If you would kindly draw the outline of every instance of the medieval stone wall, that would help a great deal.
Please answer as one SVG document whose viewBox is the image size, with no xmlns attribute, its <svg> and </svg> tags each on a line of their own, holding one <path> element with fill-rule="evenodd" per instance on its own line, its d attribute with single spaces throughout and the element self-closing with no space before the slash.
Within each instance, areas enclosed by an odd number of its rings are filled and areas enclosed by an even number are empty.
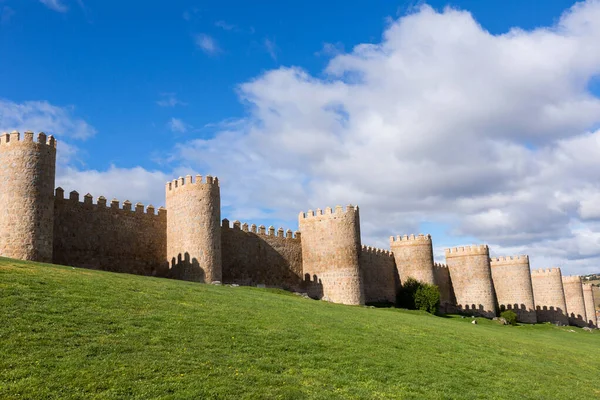
<svg viewBox="0 0 600 400">
<path fill-rule="evenodd" d="M 445 264 L 438 263 L 434 263 L 433 267 L 435 283 L 438 287 L 440 291 L 440 309 L 446 313 L 455 311 L 456 300 L 455 296 L 448 266 Z"/>
<path fill-rule="evenodd" d="M 518 322 L 533 323 L 537 322 L 531 277 L 529 258 L 526 254 L 521 256 L 493 258 L 490 265 L 494 287 L 499 308 L 500 311 L 509 310 L 513 310 L 517 315 Z"/>
<path fill-rule="evenodd" d="M 582 281 L 580 276 L 563 276 L 562 279 L 564 293 L 569 322 L 572 325 L 583 327 L 588 325 L 587 320 L 583 291 Z"/>
<path fill-rule="evenodd" d="M 390 251 L 375 248 L 366 246 L 362 246 L 359 261 L 360 269 L 362 273 L 365 300 L 365 304 L 384 303 L 394 304 L 396 300 L 396 296 L 399 284 L 399 280 L 393 255 Z"/>
<path fill-rule="evenodd" d="M 302 241 L 299 231 L 293 234 L 291 230 L 284 231 L 281 227 L 277 231 L 272 227 L 266 228 L 262 226 L 242 224 L 238 221 L 233 222 L 233 228 L 226 218 L 222 222 L 221 234 L 222 266 L 223 282 L 252 286 L 262 284 L 269 287 L 276 287 L 296 291 L 301 290 L 303 281 L 302 254 Z"/>
<path fill-rule="evenodd" d="M 593 290 L 593 286 L 590 284 L 583 284 L 583 292 L 585 305 L 587 322 L 589 327 L 598 327 L 595 308 L 595 300 Z"/>
<path fill-rule="evenodd" d="M 567 307 L 563 288 L 562 277 L 560 268 L 552 268 L 550 269 L 540 269 L 531 271 L 531 277 L 534 296 L 534 300 L 536 308 L 536 315 L 538 322 L 546 322 L 559 323 L 567 326 L 569 322 L 567 315 Z"/>
<path fill-rule="evenodd" d="M 154 207 L 149 205 L 145 211 L 143 205 L 138 203 L 132 210 L 132 204 L 126 200 L 121 209 L 118 200 L 112 200 L 109 207 L 104 197 L 99 197 L 96 204 L 93 204 L 92 195 L 86 195 L 83 202 L 79 202 L 79 194 L 74 191 L 70 193 L 69 199 L 65 199 L 63 189 L 57 188 L 54 209 L 54 230 L 53 263 L 87 268 L 144 275 L 165 276 L 168 270 L 166 264 L 166 211 L 160 208 L 156 215 Z"/>
<path fill-rule="evenodd" d="M 54 193 L 55 175 L 56 141 L 52 136 L 46 137 L 45 133 L 39 133 L 35 142 L 33 132 L 26 131 L 21 141 L 20 132 L 0 134 L 0 255 L 25 260 L 52 262 L 53 234 Z"/>
<path fill-rule="evenodd" d="M 489 250 L 487 245 L 482 245 L 478 246 L 469 246 L 450 249 L 446 249 L 445 253 L 447 264 L 449 269 L 458 308 L 464 312 L 485 317 L 492 317 L 496 316 L 496 303 L 490 268 Z"/>
<path fill-rule="evenodd" d="M 308 274 L 312 283 L 308 292 L 311 297 L 324 299 L 337 303 L 357 305 L 364 304 L 364 294 L 359 263 L 359 258 L 361 247 L 359 212 L 358 207 L 347 206 L 345 210 L 340 206 L 336 206 L 334 211 L 328 206 L 323 213 L 319 208 L 315 213 L 311 209 L 306 213 L 299 213 L 299 227 L 302 234 L 302 254 L 304 274 Z"/>
<path fill-rule="evenodd" d="M 166 208 L 170 211 L 167 216 L 167 258 L 170 264 L 170 276 L 175 278 L 209 283 L 222 280 L 222 265 L 220 203 L 220 192 L 218 179 L 207 175 L 205 183 L 198 174 L 195 181 L 189 175 L 166 184 Z"/>
<path fill-rule="evenodd" d="M 394 256 L 401 282 L 411 277 L 422 282 L 431 284 L 435 283 L 433 267 L 434 262 L 431 236 L 420 234 L 417 235 L 390 237 L 390 246 Z"/>
</svg>

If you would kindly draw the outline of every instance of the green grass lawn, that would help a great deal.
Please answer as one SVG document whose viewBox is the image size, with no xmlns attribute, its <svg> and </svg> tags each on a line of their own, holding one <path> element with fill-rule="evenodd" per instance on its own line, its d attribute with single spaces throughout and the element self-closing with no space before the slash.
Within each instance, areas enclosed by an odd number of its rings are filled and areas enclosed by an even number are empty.
<svg viewBox="0 0 600 400">
<path fill-rule="evenodd" d="M 118 399 L 129 398 L 200 399 L 204 398 L 361 399 L 413 398 L 417 399 L 600 398 L 600 335 L 572 327 L 562 328 L 546 325 L 509 327 L 479 318 L 479 325 L 470 324 L 470 318 L 444 318 L 411 311 L 338 305 L 306 299 L 277 290 L 209 285 L 0 259 L 0 398 L 53 399 L 81 398 Z"/>
</svg>

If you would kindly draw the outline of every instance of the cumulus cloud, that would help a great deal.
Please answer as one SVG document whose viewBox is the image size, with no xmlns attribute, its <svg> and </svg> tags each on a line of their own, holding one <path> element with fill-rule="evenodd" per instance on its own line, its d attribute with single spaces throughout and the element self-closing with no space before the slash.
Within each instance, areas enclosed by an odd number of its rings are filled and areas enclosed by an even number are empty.
<svg viewBox="0 0 600 400">
<path fill-rule="evenodd" d="M 184 122 L 183 120 L 176 118 L 171 118 L 167 124 L 170 130 L 175 133 L 184 133 L 188 131 L 189 125 Z"/>
<path fill-rule="evenodd" d="M 462 245 L 465 237 L 490 244 L 495 252 L 529 251 L 535 268 L 551 261 L 563 264 L 567 273 L 597 270 L 600 252 L 595 222 L 600 214 L 594 200 L 600 196 L 597 178 L 600 168 L 600 99 L 588 86 L 600 72 L 600 53 L 595 50 L 600 39 L 600 1 L 587 1 L 571 7 L 554 25 L 528 31 L 516 28 L 495 36 L 483 29 L 469 12 L 448 8 L 440 12 L 424 5 L 390 23 L 378 44 L 360 44 L 345 54 L 340 46 L 319 78 L 295 66 L 272 70 L 239 86 L 240 99 L 250 107 L 248 117 L 222 129 L 212 139 L 197 139 L 178 147 L 178 155 L 190 165 L 220 175 L 224 200 L 232 218 L 249 218 L 243 213 L 292 222 L 300 209 L 355 203 L 361 206 L 363 242 L 387 246 L 387 235 L 409 233 L 429 223 L 449 227 L 444 245 Z"/>
<path fill-rule="evenodd" d="M 161 93 L 160 96 L 160 100 L 156 101 L 156 104 L 162 107 L 174 107 L 180 105 L 184 106 L 188 104 L 179 100 L 177 97 L 175 93 Z"/>
<path fill-rule="evenodd" d="M 61 107 L 53 105 L 45 101 L 27 101 L 20 103 L 0 99 L 0 129 L 3 131 L 9 131 L 16 130 L 21 131 L 30 130 L 39 131 L 43 130 L 48 134 L 76 139 L 85 139 L 94 135 L 97 131 L 84 120 L 73 116 L 74 107 Z"/>
<path fill-rule="evenodd" d="M 38 0 L 48 8 L 54 11 L 64 13 L 68 11 L 68 7 L 60 0 Z"/>
<path fill-rule="evenodd" d="M 215 39 L 209 35 L 205 34 L 197 34 L 194 39 L 197 46 L 204 52 L 209 55 L 215 55 L 221 52 L 221 50 L 217 43 Z"/>
</svg>

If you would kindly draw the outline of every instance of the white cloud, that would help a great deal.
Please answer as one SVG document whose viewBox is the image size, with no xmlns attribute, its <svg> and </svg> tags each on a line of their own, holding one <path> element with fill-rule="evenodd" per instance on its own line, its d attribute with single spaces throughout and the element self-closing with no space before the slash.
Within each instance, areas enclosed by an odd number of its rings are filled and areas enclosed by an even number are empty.
<svg viewBox="0 0 600 400">
<path fill-rule="evenodd" d="M 409 233 L 424 223 L 448 226 L 450 236 L 442 239 L 446 245 L 460 245 L 464 237 L 490 243 L 494 252 L 530 252 L 534 267 L 543 267 L 546 262 L 562 263 L 567 273 L 597 270 L 600 259 L 596 221 L 600 213 L 593 200 L 600 197 L 598 178 L 600 171 L 600 132 L 593 131 L 600 123 L 600 99 L 588 89 L 589 81 L 600 74 L 600 53 L 595 50 L 600 39 L 600 1 L 587 1 L 568 10 L 554 26 L 527 31 L 516 28 L 497 36 L 482 29 L 469 13 L 448 8 L 440 13 L 425 5 L 389 24 L 380 43 L 357 45 L 352 51 L 335 55 L 328 64 L 324 78 L 318 78 L 297 67 L 274 69 L 239 87 L 240 98 L 249 106 L 249 117 L 219 131 L 213 139 L 198 139 L 179 146 L 177 155 L 199 170 L 213 172 L 221 178 L 223 202 L 231 211 L 230 218 L 248 219 L 248 215 L 293 221 L 299 210 L 353 202 L 360 205 L 364 243 L 386 246 L 388 235 Z"/>
<path fill-rule="evenodd" d="M 174 107 L 178 105 L 182 105 L 183 106 L 187 105 L 187 103 L 180 101 L 177 97 L 175 93 L 161 93 L 160 96 L 160 100 L 156 101 L 156 104 L 162 107 Z"/>
<path fill-rule="evenodd" d="M 68 7 L 60 0 L 39 0 L 40 2 L 50 9 L 59 12 L 64 13 L 68 11 Z"/>
<path fill-rule="evenodd" d="M 167 125 L 172 132 L 177 133 L 183 133 L 187 132 L 187 131 L 190 126 L 180 119 L 176 118 L 171 118 L 168 123 Z"/>
<path fill-rule="evenodd" d="M 215 26 L 227 31 L 237 31 L 238 29 L 236 25 L 232 24 L 230 24 L 222 20 L 220 20 L 215 22 Z"/>
<path fill-rule="evenodd" d="M 264 41 L 264 45 L 267 52 L 274 61 L 277 61 L 277 49 L 278 49 L 275 43 L 271 40 L 265 37 Z"/>
<path fill-rule="evenodd" d="M 196 34 L 195 37 L 195 42 L 198 47 L 208 55 L 215 55 L 221 52 L 221 50 L 218 45 L 215 39 L 210 36 L 206 34 Z"/>
<path fill-rule="evenodd" d="M 0 99 L 0 131 L 8 131 L 17 130 L 22 132 L 26 130 L 39 131 L 43 131 L 48 134 L 52 134 L 60 138 L 64 137 L 76 139 L 85 139 L 90 137 L 97 133 L 95 129 L 82 119 L 73 117 L 74 107 L 63 107 L 55 106 L 45 101 L 27 101 L 20 103 Z"/>
</svg>

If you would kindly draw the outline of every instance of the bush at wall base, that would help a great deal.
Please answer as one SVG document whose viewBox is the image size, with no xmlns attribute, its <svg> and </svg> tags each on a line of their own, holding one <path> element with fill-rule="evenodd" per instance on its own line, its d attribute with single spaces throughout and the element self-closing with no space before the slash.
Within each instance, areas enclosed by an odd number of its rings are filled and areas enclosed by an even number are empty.
<svg viewBox="0 0 600 400">
<path fill-rule="evenodd" d="M 440 293 L 439 288 L 435 285 L 420 282 L 412 278 L 408 278 L 401 286 L 398 298 L 398 305 L 403 308 L 423 310 L 432 314 L 436 314 L 438 311 L 440 303 Z"/>
<path fill-rule="evenodd" d="M 500 317 L 505 319 L 508 323 L 509 324 L 514 326 L 517 325 L 517 315 L 514 311 L 510 310 L 506 310 L 506 311 L 501 312 Z"/>
</svg>

